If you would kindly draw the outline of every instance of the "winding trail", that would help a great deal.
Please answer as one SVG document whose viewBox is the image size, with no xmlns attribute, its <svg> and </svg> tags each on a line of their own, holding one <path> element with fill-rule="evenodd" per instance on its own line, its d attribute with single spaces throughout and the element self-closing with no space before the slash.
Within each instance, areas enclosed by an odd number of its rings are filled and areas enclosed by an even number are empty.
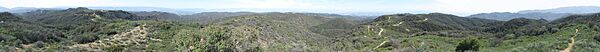
<svg viewBox="0 0 600 52">
<path fill-rule="evenodd" d="M 377 46 L 371 49 L 376 49 L 384 45 L 390 41 L 388 40 L 386 40 L 382 42 Z M 383 36 L 381 35 L 384 31 L 384 29 L 383 28 L 378 28 L 381 30 L 376 34 L 379 36 Z M 384 39 L 389 39 L 386 37 L 384 37 Z"/>
<path fill-rule="evenodd" d="M 568 43 L 568 47 L 563 50 L 559 51 L 562 52 L 571 52 L 571 51 L 573 48 L 575 43 L 576 43 L 575 39 L 578 34 L 579 30 L 580 29 L 576 29 L 576 31 L 573 37 L 570 38 L 570 42 Z"/>
<path fill-rule="evenodd" d="M 384 45 L 388 42 L 390 41 L 384 41 L 377 46 L 372 49 L 376 49 Z"/>
<path fill-rule="evenodd" d="M 78 49 L 88 51 L 102 51 L 102 48 L 105 48 L 117 46 L 134 46 L 147 47 L 146 42 L 149 38 L 147 37 L 148 35 L 148 33 L 145 26 L 147 25 L 145 24 L 138 26 L 131 30 L 127 32 L 123 32 L 118 34 L 116 34 L 110 37 L 105 39 L 97 40 L 95 42 L 83 44 L 76 44 L 71 46 L 67 46 L 71 49 Z"/>
<path fill-rule="evenodd" d="M 386 44 L 388 41 L 386 41 L 388 40 L 384 41 L 377 46 L 372 49 L 376 49 Z M 382 32 L 383 34 L 384 29 L 382 28 L 380 28 L 380 30 L 378 34 L 378 36 L 381 36 Z M 386 39 L 387 39 L 387 38 L 386 37 Z"/>
<path fill-rule="evenodd" d="M 379 30 L 378 34 L 380 37 L 383 32 L 385 30 L 382 28 L 380 28 L 380 32 Z"/>
</svg>

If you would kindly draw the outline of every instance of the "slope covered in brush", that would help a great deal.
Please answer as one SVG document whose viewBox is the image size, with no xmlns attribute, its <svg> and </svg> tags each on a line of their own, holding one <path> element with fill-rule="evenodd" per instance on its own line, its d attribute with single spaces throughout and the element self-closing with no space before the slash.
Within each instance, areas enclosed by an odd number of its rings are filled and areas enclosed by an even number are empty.
<svg viewBox="0 0 600 52">
<path fill-rule="evenodd" d="M 532 36 L 526 36 L 509 39 L 504 40 L 500 43 L 496 45 L 498 47 L 489 48 L 488 47 L 486 51 L 498 50 L 513 51 L 546 51 L 544 52 L 553 51 L 571 51 L 575 52 L 588 51 L 600 51 L 597 47 L 600 46 L 600 45 L 597 45 L 600 41 L 595 40 L 595 36 L 600 36 L 598 32 L 599 32 L 597 23 L 600 23 L 600 21 L 592 19 L 599 19 L 600 15 L 596 13 L 597 14 L 581 15 L 574 15 L 556 20 L 549 23 L 550 24 L 545 26 L 548 27 L 556 28 L 555 32 L 546 32 L 540 35 Z M 528 27 L 531 28 L 543 29 L 544 28 L 536 27 Z M 526 28 L 520 28 L 523 29 L 528 29 Z"/>
<path fill-rule="evenodd" d="M 79 26 L 76 24 L 84 24 L 93 23 L 97 23 L 101 21 L 111 20 L 128 19 L 134 19 L 138 18 L 134 15 L 124 11 L 103 10 L 92 10 L 85 8 L 82 7 L 78 8 L 72 8 L 64 10 L 57 10 L 47 11 L 30 15 L 25 14 L 24 16 L 27 16 L 24 18 L 30 19 L 35 21 L 32 22 L 37 22 L 46 24 L 50 24 L 67 29 L 73 29 L 69 27 Z"/>
<path fill-rule="evenodd" d="M 594 14 L 578 15 L 574 15 L 564 18 L 562 18 L 558 20 L 552 21 L 552 23 L 557 24 L 573 23 L 582 23 L 599 24 L 596 22 L 600 22 L 600 20 L 596 20 L 599 19 L 600 19 L 600 13 L 596 13 Z"/>
<path fill-rule="evenodd" d="M 507 34 L 513 34 L 517 36 L 534 35 L 541 35 L 544 33 L 552 33 L 558 31 L 558 28 L 551 26 L 548 21 L 541 19 L 540 20 L 523 18 L 517 18 L 507 21 L 505 21 L 492 23 L 485 25 L 484 26 L 488 27 L 481 31 L 486 32 L 500 34 L 497 36 L 503 36 Z"/>
<path fill-rule="evenodd" d="M 23 49 L 33 51 L 40 51 L 40 48 L 45 48 L 45 50 L 57 50 L 61 51 L 76 50 L 80 48 L 66 48 L 66 46 L 77 44 L 89 43 L 101 39 L 109 38 L 112 35 L 127 31 L 135 26 L 139 25 L 139 22 L 132 22 L 141 19 L 145 19 L 145 18 L 137 16 L 128 12 L 115 10 L 92 10 L 85 8 L 80 8 L 72 8 L 64 10 L 40 10 L 21 14 L 22 18 L 18 20 L 12 20 L 18 18 L 6 18 L 4 22 L 0 25 L 4 35 L 8 35 L 9 39 L 14 41 L 4 41 L 3 48 L 5 48 L 0 50 L 12 50 Z M 28 45 L 43 45 L 48 44 L 52 46 L 38 46 L 34 48 Z M 2 16 L 17 17 L 13 15 L 6 15 L 3 12 Z M 17 38 L 10 38 L 11 36 Z M 35 44 L 29 44 L 35 42 Z"/>
<path fill-rule="evenodd" d="M 180 19 L 175 19 L 172 21 L 178 21 L 191 22 L 206 23 L 204 24 L 208 23 L 212 23 L 217 22 L 224 19 L 225 18 L 230 17 L 244 15 L 253 14 L 255 13 L 249 12 L 204 12 L 202 13 L 198 13 L 190 15 L 182 15 Z"/>
<path fill-rule="evenodd" d="M 174 37 L 165 37 L 163 40 L 167 39 L 167 41 L 162 41 L 165 43 L 169 42 L 192 43 L 199 43 L 194 45 L 186 45 L 186 44 L 177 46 L 169 45 L 164 45 L 167 47 L 192 46 L 194 51 L 327 51 L 331 49 L 335 49 L 335 46 L 331 46 L 335 41 L 327 35 L 317 32 L 312 31 L 311 29 L 316 27 L 328 29 L 340 29 L 349 28 L 352 26 L 340 27 L 336 27 L 325 25 L 326 24 L 349 23 L 342 19 L 333 19 L 320 16 L 310 16 L 297 13 L 260 13 L 256 14 L 244 15 L 238 16 L 228 17 L 223 20 L 219 22 L 203 25 L 199 27 L 189 27 L 192 28 L 200 28 L 195 30 L 189 29 L 182 32 L 191 31 L 200 31 L 199 33 L 187 34 L 193 37 L 185 37 L 185 33 L 181 33 L 179 36 L 176 32 Z M 188 38 L 193 38 L 189 41 L 174 41 L 172 40 L 186 39 Z M 177 48 L 180 49 L 186 49 L 184 48 Z M 198 39 L 192 39 L 194 38 L 200 38 Z"/>
<path fill-rule="evenodd" d="M 313 26 L 309 28 L 312 32 L 327 36 L 332 37 L 346 36 L 349 32 L 350 33 L 353 28 L 357 25 L 359 24 L 353 21 L 354 20 L 349 20 L 346 18 L 333 18 L 324 23 L 314 26 Z"/>
<path fill-rule="evenodd" d="M 350 16 L 332 14 L 312 13 L 285 13 L 273 12 L 269 13 L 217 12 L 200 13 L 195 15 L 185 15 L 181 16 L 163 12 L 128 12 L 116 10 L 92 10 L 84 8 L 72 8 L 65 10 L 41 10 L 20 14 L 19 16 L 9 13 L 0 13 L 0 51 L 14 51 L 18 50 L 35 51 L 70 51 L 74 52 L 79 51 L 117 52 L 121 51 L 136 52 L 250 52 L 285 52 L 289 51 L 328 52 L 419 52 L 439 52 L 454 51 L 459 52 L 480 51 L 485 52 L 498 51 L 502 52 L 519 51 L 540 52 L 573 51 L 577 52 L 586 51 L 597 52 L 600 46 L 595 44 L 600 43 L 599 24 L 600 14 L 579 15 L 575 15 L 553 21 L 549 21 L 542 19 L 517 18 L 506 21 L 501 21 L 485 19 L 460 17 L 454 15 L 438 13 L 422 14 L 398 14 L 384 15 L 372 20 L 357 20 L 358 18 Z"/>
<path fill-rule="evenodd" d="M 473 18 L 465 18 L 447 14 L 435 13 L 431 13 L 429 14 L 401 14 L 387 15 L 381 16 L 377 18 L 373 21 L 366 24 L 360 25 L 351 32 L 350 36 L 340 38 L 346 38 L 346 40 L 339 42 L 347 46 L 353 46 L 352 49 L 370 51 L 404 51 L 417 50 L 421 48 L 415 48 L 420 44 L 430 44 L 427 46 L 442 46 L 440 47 L 434 47 L 429 49 L 436 50 L 444 50 L 449 49 L 446 47 L 451 47 L 458 46 L 452 44 L 459 42 L 461 38 L 466 38 L 471 36 L 486 37 L 491 37 L 491 35 L 487 35 L 490 33 L 482 32 L 477 31 L 484 29 L 486 24 L 495 22 L 499 22 L 499 21 L 483 19 Z"/>
<path fill-rule="evenodd" d="M 343 38 L 349 38 L 345 42 L 350 42 L 357 47 L 352 48 L 358 50 L 381 51 L 435 51 L 456 51 L 460 52 L 467 51 L 495 51 L 499 50 L 506 51 L 559 51 L 564 50 L 568 47 L 573 47 L 571 51 L 579 51 L 583 50 L 594 51 L 598 51 L 597 48 L 584 48 L 587 47 L 595 47 L 600 45 L 595 45 L 599 41 L 595 41 L 594 37 L 598 32 L 598 26 L 594 24 L 599 22 L 596 20 L 590 20 L 597 18 L 599 15 L 586 15 L 572 16 L 551 22 L 544 20 L 540 20 L 521 18 L 513 19 L 509 21 L 495 21 L 471 19 L 472 20 L 460 20 L 463 21 L 479 21 L 481 22 L 454 24 L 448 22 L 456 22 L 448 19 L 457 18 L 463 18 L 459 17 L 443 18 L 439 16 L 433 15 L 429 18 L 417 15 L 428 15 L 426 14 L 418 14 L 413 18 L 387 18 L 384 16 L 380 17 L 371 24 L 360 25 L 352 34 L 352 36 Z M 408 30 L 421 29 L 417 26 L 428 26 L 425 28 L 431 28 L 433 29 L 417 31 L 419 33 L 414 33 L 408 32 Z M 408 21 L 412 21 L 427 23 L 429 24 L 417 24 L 405 22 L 401 23 L 396 22 Z M 446 20 L 442 22 L 429 20 L 433 18 L 440 18 Z M 460 24 L 476 24 L 465 27 Z M 399 19 L 389 21 L 380 19 Z M 404 29 L 407 31 L 399 31 L 394 29 Z M 411 25 L 413 26 L 401 26 L 403 24 Z M 574 44 L 574 46 L 565 46 L 569 44 Z M 575 43 L 569 41 L 573 38 Z M 394 24 L 400 24 L 395 26 Z M 400 26 L 402 27 L 394 27 L 396 26 Z M 589 46 L 582 46 L 587 45 Z"/>
<path fill-rule="evenodd" d="M 375 19 L 373 22 L 367 24 L 374 26 L 373 27 L 391 28 L 389 29 L 397 32 L 408 33 L 413 33 L 427 31 L 432 31 L 453 30 L 477 30 L 483 28 L 480 26 L 482 26 L 488 23 L 496 22 L 495 20 L 491 20 L 474 18 L 465 18 L 447 14 L 436 13 L 433 13 L 429 14 L 403 14 L 389 15 L 385 15 Z"/>
<path fill-rule="evenodd" d="M 20 18 L 10 13 L 6 12 L 2 12 L 1 14 L 0 12 L 0 37 L 1 35 L 0 40 L 3 41 L 13 41 L 21 43 L 32 43 L 37 41 L 41 41 L 52 42 L 61 41 L 61 39 L 65 38 L 63 34 L 59 33 L 62 32 L 62 31 L 50 28 L 46 27 L 48 26 L 43 26 L 38 24 L 25 21 Z"/>
</svg>

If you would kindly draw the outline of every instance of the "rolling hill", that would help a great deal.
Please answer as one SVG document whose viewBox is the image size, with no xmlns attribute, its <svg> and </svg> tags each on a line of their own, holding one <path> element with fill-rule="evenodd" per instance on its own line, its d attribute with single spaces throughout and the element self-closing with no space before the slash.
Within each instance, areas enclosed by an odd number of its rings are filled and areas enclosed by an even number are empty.
<svg viewBox="0 0 600 52">
<path fill-rule="evenodd" d="M 3 13 L 0 13 L 0 31 L 2 38 L 0 38 L 4 41 L 22 41 L 19 43 L 26 43 L 26 44 L 35 42 L 39 41 L 52 42 L 62 41 L 61 39 L 67 38 L 63 35 L 65 34 L 58 33 L 63 31 L 59 30 L 58 30 L 51 28 L 47 27 L 49 26 L 45 26 L 35 23 L 29 22 L 22 20 L 22 18 L 16 16 L 10 13 L 6 12 L 1 12 Z"/>
<path fill-rule="evenodd" d="M 597 25 L 591 24 L 589 23 L 598 23 L 594 20 L 582 20 L 585 19 L 593 19 L 596 15 L 571 16 L 551 22 L 545 20 L 541 20 L 522 18 L 513 19 L 508 21 L 497 21 L 484 19 L 457 17 L 452 15 L 448 15 L 432 13 L 433 14 L 406 14 L 384 15 L 371 22 L 360 26 L 353 31 L 351 36 L 341 38 L 347 38 L 346 41 L 339 41 L 347 45 L 353 45 L 356 50 L 383 51 L 403 52 L 424 51 L 431 51 L 435 52 L 440 51 L 455 51 L 459 52 L 468 51 L 495 51 L 499 50 L 508 51 L 559 51 L 565 49 L 568 42 L 561 42 L 564 41 L 570 41 L 568 40 L 574 33 L 579 35 L 577 39 L 582 39 L 576 41 L 583 41 L 586 43 L 578 43 L 581 44 L 589 45 L 591 46 L 583 46 L 579 45 L 579 51 L 583 50 L 596 51 L 595 48 L 581 48 L 584 47 L 593 47 L 598 45 L 590 45 L 599 41 L 592 41 L 597 32 Z M 569 21 L 577 21 L 575 22 L 564 22 L 564 20 Z M 570 19 L 580 19 L 578 20 L 568 20 Z M 575 33 L 576 29 L 580 33 Z M 455 23 L 457 22 L 463 22 L 461 23 Z M 416 32 L 410 32 L 412 31 L 418 31 Z M 570 35 L 568 36 L 562 36 L 564 35 Z"/>
<path fill-rule="evenodd" d="M 583 52 L 587 51 L 596 52 L 600 47 L 598 37 L 600 22 L 600 13 L 586 14 L 574 14 L 553 20 L 522 18 L 518 18 L 502 20 L 496 20 L 480 18 L 464 17 L 441 13 L 417 14 L 392 14 L 380 16 L 374 19 L 370 19 L 362 17 L 332 14 L 316 13 L 270 12 L 264 13 L 242 12 L 211 12 L 199 13 L 191 15 L 177 15 L 172 13 L 156 11 L 142 12 L 131 12 L 119 10 L 95 10 L 83 7 L 60 10 L 39 10 L 17 14 L 6 12 L 0 13 L 0 51 L 31 51 L 35 52 L 50 51 L 58 51 L 75 52 L 79 51 L 98 52 L 118 52 L 122 51 L 131 52 L 446 52 L 450 51 L 463 52 L 475 51 L 488 52 L 515 52 L 519 51 L 536 52 L 547 52 L 566 51 Z"/>
</svg>

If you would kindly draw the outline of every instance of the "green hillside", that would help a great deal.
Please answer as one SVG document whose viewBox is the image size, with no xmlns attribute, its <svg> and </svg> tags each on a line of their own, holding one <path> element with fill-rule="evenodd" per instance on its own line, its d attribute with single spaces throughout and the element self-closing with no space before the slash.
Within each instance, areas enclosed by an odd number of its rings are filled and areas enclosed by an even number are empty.
<svg viewBox="0 0 600 52">
<path fill-rule="evenodd" d="M 594 38 L 598 33 L 598 26 L 590 23 L 582 23 L 579 21 L 597 23 L 592 20 L 575 20 L 557 21 L 550 23 L 543 20 L 538 20 L 519 18 L 508 21 L 491 21 L 493 24 L 477 23 L 462 23 L 458 24 L 446 23 L 431 23 L 433 22 L 439 22 L 435 20 L 424 20 L 430 18 L 417 15 L 407 14 L 401 14 L 399 15 L 413 16 L 413 18 L 408 17 L 400 18 L 392 18 L 384 16 L 377 19 L 401 19 L 388 21 L 384 20 L 374 20 L 375 24 L 362 25 L 357 32 L 353 32 L 353 37 L 349 37 L 355 46 L 361 46 L 355 49 L 359 50 L 378 51 L 411 52 L 430 51 L 434 52 L 455 51 L 483 51 L 485 52 L 503 50 L 499 52 L 509 51 L 510 52 L 516 51 L 539 52 L 558 51 L 566 49 L 571 37 L 575 37 L 575 41 L 573 51 L 597 51 L 598 48 L 594 48 L 598 42 Z M 410 20 L 423 23 L 428 22 L 431 24 L 400 27 L 395 27 L 393 22 L 400 21 L 412 21 Z M 564 19 L 575 18 L 580 18 L 587 19 L 596 18 L 595 15 L 586 15 L 568 17 Z M 429 30 L 427 29 L 420 31 L 416 30 L 420 33 L 414 33 L 407 30 L 420 29 L 419 26 L 425 26 L 428 28 L 434 28 Z M 461 28 L 460 24 L 476 24 L 467 26 L 477 26 L 482 27 L 482 29 L 474 28 Z M 442 18 L 445 19 L 459 19 L 463 17 L 452 17 L 450 18 Z M 395 26 L 404 26 L 401 24 L 415 24 L 405 22 Z M 444 20 L 444 22 L 458 22 L 453 20 Z M 406 31 L 400 31 L 396 29 L 406 29 Z M 463 21 L 477 21 L 475 20 L 460 20 Z M 385 24 L 392 24 L 391 27 Z M 453 27 L 447 27 L 449 26 L 455 26 Z M 580 30 L 577 32 L 574 30 Z M 577 36 L 573 35 L 577 34 Z"/>
<path fill-rule="evenodd" d="M 95 10 L 81 7 L 79 8 L 71 8 L 63 10 L 40 10 L 24 13 L 17 14 L 5 12 L 0 13 L 0 51 L 17 52 L 468 52 L 472 51 L 479 52 L 553 52 L 562 51 L 585 52 L 598 52 L 600 48 L 600 19 L 600 13 L 581 15 L 574 15 L 552 21 L 540 19 L 517 18 L 506 21 L 462 17 L 449 14 L 438 13 L 420 14 L 395 14 L 383 15 L 373 19 L 367 19 L 359 17 L 333 14 L 313 13 L 269 12 L 262 13 L 242 12 L 209 12 L 190 15 L 179 15 L 163 12 L 132 12 L 117 10 Z"/>
</svg>

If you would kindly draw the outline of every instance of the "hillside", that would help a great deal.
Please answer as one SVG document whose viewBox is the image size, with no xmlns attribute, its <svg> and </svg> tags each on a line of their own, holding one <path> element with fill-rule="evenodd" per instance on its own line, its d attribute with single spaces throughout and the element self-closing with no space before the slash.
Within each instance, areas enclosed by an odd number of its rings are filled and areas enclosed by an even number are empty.
<svg viewBox="0 0 600 52">
<path fill-rule="evenodd" d="M 22 19 L 21 18 L 16 16 L 11 13 L 5 12 L 4 12 L 0 13 L 0 15 L 3 15 L 1 16 L 0 17 L 1 17 L 0 20 L 3 21 L 21 21 Z"/>
<path fill-rule="evenodd" d="M 371 22 L 363 24 L 349 23 L 345 18 L 330 18 L 318 16 L 311 16 L 301 15 L 297 13 L 259 13 L 257 14 L 245 15 L 222 18 L 225 20 L 219 22 L 202 25 L 193 24 L 183 25 L 176 25 L 176 23 L 169 27 L 158 27 L 157 31 L 152 31 L 159 34 L 150 36 L 158 39 L 151 41 L 149 49 L 156 51 L 174 50 L 183 51 L 222 51 L 226 52 L 231 51 L 392 51 L 396 52 L 411 51 L 493 51 L 497 50 L 508 51 L 559 51 L 568 47 L 569 40 L 573 34 L 578 34 L 575 42 L 586 42 L 584 43 L 569 43 L 574 44 L 572 50 L 587 50 L 596 51 L 595 48 L 581 48 L 585 45 L 599 46 L 587 43 L 598 43 L 598 41 L 593 41 L 597 30 L 597 26 L 588 26 L 592 24 L 567 22 L 563 22 L 568 25 L 555 24 L 557 23 L 544 20 L 521 18 L 514 19 L 507 21 L 499 21 L 484 19 L 459 17 L 453 15 L 437 13 L 425 14 L 398 14 L 381 16 Z M 583 17 L 567 17 L 570 18 L 579 18 L 588 19 Z M 567 21 L 584 21 L 582 20 L 564 20 Z M 593 15 L 582 15 L 584 16 L 593 17 Z M 578 33 L 574 32 L 579 29 Z"/>
<path fill-rule="evenodd" d="M 207 16 L 196 16 L 199 17 L 214 17 L 219 20 L 212 21 L 211 23 L 205 22 L 207 24 L 197 24 L 201 21 L 179 22 L 185 20 L 178 20 L 175 18 L 164 17 L 167 16 L 175 16 L 168 13 L 158 12 L 137 12 L 131 13 L 123 11 L 107 10 L 93 10 L 85 8 L 73 8 L 64 10 L 40 10 L 21 14 L 28 19 L 23 22 L 35 22 L 44 25 L 48 28 L 55 28 L 61 32 L 55 32 L 65 34 L 59 41 L 41 41 L 42 43 L 35 42 L 34 44 L 22 44 L 26 47 L 15 47 L 13 48 L 25 49 L 32 51 L 50 50 L 59 51 L 117 51 L 121 50 L 136 51 L 164 51 L 168 50 L 191 51 L 280 51 L 329 51 L 326 49 L 337 49 L 343 50 L 334 46 L 326 47 L 321 47 L 334 44 L 326 44 L 335 42 L 333 37 L 345 36 L 354 25 L 358 24 L 355 20 L 347 20 L 346 16 L 340 16 L 308 15 L 304 13 L 280 13 L 276 12 L 270 13 L 254 13 L 250 14 L 234 13 L 199 13 Z M 139 35 L 145 33 L 126 32 L 141 24 L 148 24 L 145 31 L 151 34 L 143 35 Z M 133 38 L 122 38 L 130 36 L 149 36 L 146 38 L 139 39 Z M 331 32 L 320 32 L 321 30 L 338 29 Z M 172 44 L 175 43 L 196 43 L 199 45 L 179 44 Z M 179 48 L 182 46 L 192 46 L 197 48 Z M 43 45 L 50 44 L 47 46 L 42 46 L 34 47 L 29 45 Z M 248 43 L 233 43 L 235 42 L 250 42 Z M 171 47 L 166 49 L 163 46 Z M 335 27 L 337 26 L 347 26 L 345 27 Z M 16 45 L 6 45 L 9 47 Z M 6 50 L 16 50 L 11 48 Z M 157 18 L 155 19 L 147 19 L 149 18 Z M 118 41 L 120 40 L 127 40 L 125 41 Z"/>
<path fill-rule="evenodd" d="M 112 35 L 125 31 L 139 24 L 133 20 L 138 20 L 143 18 L 127 12 L 123 11 L 107 10 L 92 10 L 85 8 L 79 7 L 81 8 L 72 8 L 64 10 L 40 10 L 32 12 L 22 14 L 23 18 L 14 15 L 9 13 L 2 13 L 3 19 L 2 27 L 2 32 L 3 39 L 9 40 L 2 42 L 2 50 L 6 51 L 13 50 L 17 50 L 21 49 L 31 51 L 53 50 L 57 51 L 76 50 L 81 48 L 67 49 L 63 46 L 93 42 L 100 39 L 107 38 Z M 17 38 L 10 38 L 15 37 Z M 3 20 L 6 19 L 6 21 Z"/>
<path fill-rule="evenodd" d="M 123 11 L 105 10 L 93 10 L 86 8 L 79 7 L 81 8 L 72 8 L 64 10 L 41 10 L 30 12 L 23 14 L 24 18 L 32 22 L 37 22 L 50 25 L 53 26 L 60 28 L 58 29 L 69 30 L 74 29 L 79 26 L 82 26 L 82 24 L 90 24 L 97 25 L 97 23 L 103 23 L 118 20 L 127 20 L 144 19 L 128 12 Z"/>
<path fill-rule="evenodd" d="M 478 18 L 489 19 L 493 19 L 498 20 L 507 21 L 511 19 L 520 18 L 537 19 L 538 19 L 555 20 L 561 18 L 566 17 L 570 15 L 574 15 L 573 14 L 567 13 L 517 13 L 501 12 L 497 12 L 493 13 L 484 13 L 476 14 L 468 16 L 469 17 Z"/>
<path fill-rule="evenodd" d="M 62 32 L 62 31 L 51 28 L 49 28 L 46 26 L 40 25 L 38 24 L 25 21 L 24 21 L 19 17 L 7 12 L 3 12 L 1 13 L 0 14 L 0 36 L 2 36 L 0 39 L 4 41 L 22 41 L 18 43 L 32 43 L 38 41 L 46 41 L 48 42 L 63 41 L 60 39 L 67 38 L 63 36 L 65 35 L 58 32 Z"/>
<path fill-rule="evenodd" d="M 366 19 L 362 17 L 332 14 L 316 13 L 271 12 L 265 13 L 239 12 L 213 12 L 199 13 L 192 15 L 178 15 L 170 13 L 157 11 L 141 12 L 130 12 L 119 10 L 95 10 L 82 7 L 62 10 L 40 10 L 17 14 L 5 12 L 0 13 L 0 51 L 22 51 L 41 52 L 45 51 L 68 52 L 86 51 L 101 52 L 215 52 L 446 52 L 450 51 L 463 52 L 477 51 L 486 52 L 491 52 L 495 51 L 504 52 L 515 52 L 519 51 L 534 52 L 549 52 L 564 51 L 583 52 L 587 51 L 594 52 L 600 51 L 599 39 L 600 23 L 600 13 L 588 14 L 572 15 L 550 21 L 543 19 L 517 18 L 505 20 L 497 20 L 456 16 L 449 14 L 440 13 L 418 14 L 395 14 L 383 15 L 373 19 Z"/>
<path fill-rule="evenodd" d="M 386 15 L 382 16 L 367 24 L 379 27 L 388 28 L 394 28 L 390 30 L 393 30 L 399 32 L 409 33 L 413 33 L 427 31 L 431 32 L 432 31 L 453 30 L 475 30 L 483 28 L 482 26 L 488 23 L 496 22 L 495 20 L 491 20 L 474 18 L 465 18 L 447 14 L 436 13 L 433 13 L 429 14 L 406 14 Z"/>
<path fill-rule="evenodd" d="M 173 21 L 185 21 L 190 22 L 207 23 L 211 23 L 215 21 L 223 20 L 224 18 L 229 17 L 244 15 L 255 14 L 251 12 L 204 12 L 202 13 L 198 13 L 190 15 L 183 15 L 182 14 L 181 19 L 176 19 Z"/>
<path fill-rule="evenodd" d="M 587 41 L 595 39 L 592 37 L 600 35 L 595 35 L 598 28 L 594 24 L 570 22 L 563 22 L 563 24 L 555 24 L 556 22 L 552 23 L 545 20 L 539 20 L 523 18 L 519 18 L 506 21 L 497 21 L 481 19 L 473 19 L 461 17 L 454 17 L 451 15 L 434 14 L 405 14 L 385 15 L 378 18 L 372 22 L 359 27 L 352 32 L 352 36 L 341 38 L 347 38 L 346 42 L 343 41 L 339 43 L 346 43 L 346 45 L 355 45 L 354 49 L 360 50 L 381 51 L 406 52 L 421 51 L 431 51 L 435 52 L 440 51 L 455 51 L 459 52 L 468 51 L 492 51 L 496 50 L 511 51 L 558 51 L 566 48 L 567 42 L 570 36 L 562 36 L 565 35 L 581 34 L 575 39 L 581 39 L 577 41 L 584 41 L 587 43 L 579 43 L 588 45 L 589 44 L 598 43 L 598 41 Z M 585 17 L 577 17 L 571 16 L 566 18 L 580 18 L 584 19 L 595 18 L 594 15 L 584 15 Z M 582 48 L 580 47 L 576 50 L 593 50 L 596 48 Z M 568 21 L 580 21 L 589 22 L 595 20 L 565 20 Z M 462 21 L 471 21 L 471 23 L 467 22 L 459 23 L 450 23 L 453 22 L 460 22 Z M 574 29 L 580 29 L 579 33 L 575 33 Z M 594 47 L 599 45 L 590 45 Z M 419 28 L 421 27 L 427 27 L 425 28 Z M 410 32 L 412 31 L 418 31 L 416 32 Z M 550 49 L 552 48 L 558 48 L 556 49 Z"/>
<path fill-rule="evenodd" d="M 332 42 L 330 38 L 327 36 L 312 32 L 312 31 L 308 29 L 312 26 L 316 26 L 320 24 L 325 23 L 327 18 L 322 17 L 318 16 L 307 16 L 295 13 L 262 13 L 258 14 L 245 15 L 229 17 L 222 21 L 205 25 L 204 25 L 197 30 L 191 30 L 194 31 L 200 31 L 200 34 L 190 34 L 193 36 L 199 36 L 200 39 L 189 40 L 194 42 L 187 42 L 190 43 L 200 43 L 200 45 L 187 45 L 199 48 L 193 48 L 192 51 L 198 51 L 202 50 L 207 51 L 234 51 L 232 50 L 241 51 L 325 51 L 323 49 L 331 49 L 331 47 L 323 47 L 321 46 L 331 45 L 327 42 Z M 176 40 L 183 39 L 185 38 L 174 38 L 166 37 L 166 39 L 172 39 Z M 162 41 L 165 42 L 180 42 L 178 41 Z M 236 42 L 247 42 L 245 43 L 234 43 Z M 194 40 L 199 40 L 199 42 L 195 42 Z M 175 36 L 181 36 L 180 34 Z"/>
<path fill-rule="evenodd" d="M 308 28 L 313 32 L 316 33 L 330 37 L 338 37 L 347 35 L 355 26 L 359 24 L 360 23 L 356 23 L 351 20 L 349 20 L 345 18 L 334 18 L 330 20 L 327 21 L 327 22 L 314 26 Z"/>
<path fill-rule="evenodd" d="M 380 16 L 373 21 L 367 24 L 361 25 L 352 32 L 351 36 L 340 38 L 348 38 L 343 42 L 346 42 L 346 45 L 355 45 L 354 49 L 360 50 L 371 51 L 392 51 L 396 52 L 409 51 L 411 50 L 416 51 L 422 48 L 415 48 L 415 45 L 420 44 L 437 44 L 435 45 L 427 45 L 430 46 L 442 46 L 438 48 L 431 48 L 431 50 L 451 50 L 451 48 L 440 48 L 443 47 L 452 47 L 449 45 L 437 45 L 440 44 L 454 44 L 449 40 L 455 41 L 460 38 L 465 38 L 473 36 L 484 37 L 490 37 L 493 35 L 486 35 L 490 33 L 480 32 L 476 32 L 483 29 L 487 23 L 500 22 L 500 21 L 472 18 L 468 18 L 460 17 L 452 15 L 439 13 L 432 13 L 428 14 L 397 14 Z M 422 39 L 419 37 L 428 37 L 430 36 L 438 36 L 442 38 L 449 38 L 447 39 Z M 428 42 L 419 42 L 420 40 Z M 417 42 L 411 42 L 416 40 Z M 420 50 L 423 51 L 428 51 L 426 50 Z M 424 45 L 418 46 L 420 47 Z M 442 43 L 447 42 L 449 43 Z"/>
<path fill-rule="evenodd" d="M 590 14 L 578 15 L 574 15 L 564 18 L 557 20 L 551 22 L 554 23 L 564 23 L 562 24 L 571 23 L 580 23 L 589 24 L 593 24 L 599 22 L 600 22 L 600 20 L 594 20 L 596 19 L 600 19 L 600 13 L 593 13 L 595 14 Z"/>
</svg>

